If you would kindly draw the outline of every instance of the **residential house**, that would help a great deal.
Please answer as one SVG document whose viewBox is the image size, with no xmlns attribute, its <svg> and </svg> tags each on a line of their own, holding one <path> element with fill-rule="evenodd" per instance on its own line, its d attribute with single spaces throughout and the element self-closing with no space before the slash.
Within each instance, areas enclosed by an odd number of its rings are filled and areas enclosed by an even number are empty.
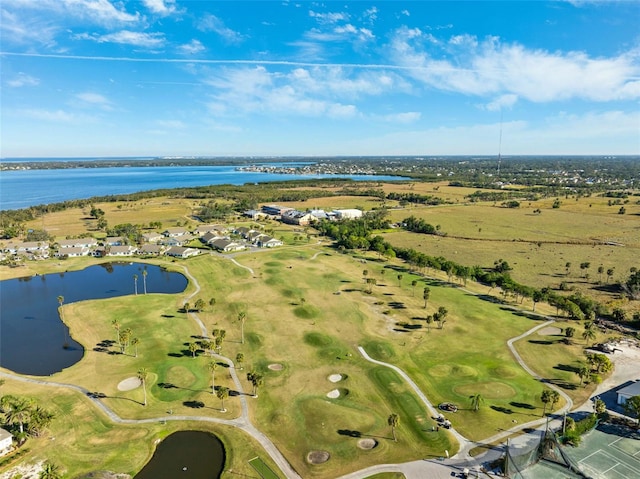
<svg viewBox="0 0 640 479">
<path fill-rule="evenodd" d="M 112 246 L 107 252 L 107 256 L 131 256 L 137 251 L 136 247 L 129 245 L 124 245 L 120 246 Z"/>
<path fill-rule="evenodd" d="M 152 244 L 146 244 L 137 249 L 137 255 L 157 256 L 163 253 L 164 247 L 160 245 Z"/>
<path fill-rule="evenodd" d="M 152 233 L 145 233 L 141 235 L 143 241 L 147 243 L 155 243 L 161 240 L 164 236 L 159 233 L 155 232 L 150 232 Z"/>
<path fill-rule="evenodd" d="M 211 245 L 216 249 L 224 252 L 239 251 L 245 249 L 245 245 L 226 239 L 219 239 L 214 241 Z"/>
<path fill-rule="evenodd" d="M 205 244 L 210 245 L 215 241 L 219 239 L 223 239 L 227 238 L 224 236 L 219 232 L 215 231 L 211 231 L 204 234 L 200 239 L 201 242 Z"/>
<path fill-rule="evenodd" d="M 617 404 L 624 405 L 629 398 L 636 396 L 640 396 L 640 380 L 639 380 L 617 391 Z"/>
<path fill-rule="evenodd" d="M 23 242 L 11 246 L 11 250 L 12 254 L 27 255 L 32 255 L 38 257 L 49 257 L 49 244 L 46 242 Z"/>
<path fill-rule="evenodd" d="M 169 228 L 162 233 L 166 237 L 181 237 L 188 234 L 190 232 L 186 229 L 181 227 L 176 227 L 172 228 Z"/>
<path fill-rule="evenodd" d="M 275 247 L 284 245 L 283 244 L 283 243 L 280 239 L 273 238 L 267 235 L 262 235 L 257 239 L 256 244 L 258 247 L 269 248 Z"/>
<path fill-rule="evenodd" d="M 95 238 L 80 238 L 76 239 L 61 240 L 58 242 L 59 247 L 63 249 L 66 248 L 90 248 L 95 247 L 99 244 Z"/>
<path fill-rule="evenodd" d="M 12 448 L 13 438 L 12 434 L 4 429 L 0 428 L 0 456 L 5 455 L 10 452 Z"/>
<path fill-rule="evenodd" d="M 61 257 L 76 257 L 87 256 L 92 251 L 87 247 L 78 246 L 80 247 L 69 247 L 61 248 L 57 251 L 56 256 Z"/>
<path fill-rule="evenodd" d="M 197 236 L 201 236 L 207 233 L 214 232 L 218 233 L 222 236 L 226 232 L 226 228 L 222 225 L 200 225 L 192 232 Z"/>
<path fill-rule="evenodd" d="M 253 229 L 246 227 L 238 227 L 234 229 L 234 233 L 246 238 L 246 235 Z"/>
<path fill-rule="evenodd" d="M 173 246 L 168 249 L 165 253 L 165 255 L 175 257 L 186 258 L 200 254 L 200 250 L 193 248 L 188 248 L 177 246 Z"/>
</svg>

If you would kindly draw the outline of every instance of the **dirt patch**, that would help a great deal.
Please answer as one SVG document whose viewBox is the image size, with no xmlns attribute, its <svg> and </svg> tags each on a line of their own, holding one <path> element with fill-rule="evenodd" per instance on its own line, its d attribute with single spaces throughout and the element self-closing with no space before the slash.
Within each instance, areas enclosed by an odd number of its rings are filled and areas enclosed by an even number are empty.
<svg viewBox="0 0 640 479">
<path fill-rule="evenodd" d="M 358 440 L 357 444 L 358 448 L 365 450 L 370 450 L 375 448 L 378 444 L 378 443 L 375 439 L 371 438 L 364 438 L 359 440 Z"/>
<path fill-rule="evenodd" d="M 333 374 L 328 377 L 329 382 L 336 383 L 342 380 L 343 378 L 344 377 L 340 374 Z"/>
<path fill-rule="evenodd" d="M 317 450 L 316 451 L 312 451 L 307 454 L 307 462 L 314 464 L 321 464 L 326 462 L 329 460 L 330 456 L 329 452 L 325 451 Z"/>
<path fill-rule="evenodd" d="M 538 334 L 544 336 L 555 336 L 560 335 L 562 334 L 562 330 L 560 328 L 551 326 L 546 326 L 548 327 L 543 328 L 538 331 Z"/>
<path fill-rule="evenodd" d="M 283 365 L 278 363 L 272 363 L 274 364 L 269 364 L 268 367 L 271 370 L 276 371 L 280 371 L 284 369 Z"/>
<path fill-rule="evenodd" d="M 141 382 L 139 378 L 135 377 L 130 377 L 120 382 L 117 387 L 119 391 L 128 391 L 133 390 L 141 386 Z"/>
</svg>

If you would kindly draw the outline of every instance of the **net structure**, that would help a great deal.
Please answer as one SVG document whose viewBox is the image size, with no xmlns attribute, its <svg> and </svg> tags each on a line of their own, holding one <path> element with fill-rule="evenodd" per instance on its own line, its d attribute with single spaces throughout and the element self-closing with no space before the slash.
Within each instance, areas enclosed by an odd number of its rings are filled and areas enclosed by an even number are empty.
<svg viewBox="0 0 640 479">
<path fill-rule="evenodd" d="M 529 445 L 523 448 L 512 448 L 507 444 L 505 459 L 505 476 L 512 479 L 527 479 L 523 473 L 526 469 L 542 461 L 559 466 L 571 472 L 577 478 L 583 478 L 590 479 L 573 461 L 563 450 L 554 433 L 547 429 L 540 437 L 540 439 Z"/>
</svg>

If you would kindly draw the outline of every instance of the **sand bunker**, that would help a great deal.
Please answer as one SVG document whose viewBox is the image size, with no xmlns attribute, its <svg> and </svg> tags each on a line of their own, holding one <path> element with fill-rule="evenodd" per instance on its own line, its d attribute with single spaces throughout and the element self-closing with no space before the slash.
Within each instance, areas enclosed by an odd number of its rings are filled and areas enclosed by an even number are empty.
<svg viewBox="0 0 640 479">
<path fill-rule="evenodd" d="M 328 377 L 329 382 L 336 383 L 342 380 L 343 376 L 340 374 L 333 374 Z"/>
<path fill-rule="evenodd" d="M 340 396 L 340 392 L 338 389 L 334 389 L 326 394 L 327 397 L 330 398 L 334 399 L 339 397 Z"/>
<path fill-rule="evenodd" d="M 274 364 L 269 364 L 268 367 L 270 370 L 279 371 L 283 370 L 283 365 L 278 363 L 272 363 Z"/>
<path fill-rule="evenodd" d="M 329 460 L 330 456 L 329 452 L 325 451 L 315 450 L 317 451 L 312 451 L 307 454 L 307 461 L 312 464 L 321 464 Z"/>
<path fill-rule="evenodd" d="M 365 450 L 370 450 L 374 448 L 378 445 L 378 443 L 375 439 L 371 438 L 364 438 L 359 440 L 358 440 L 357 444 L 358 448 Z"/>
<path fill-rule="evenodd" d="M 141 382 L 139 378 L 135 377 L 130 377 L 120 382 L 117 387 L 119 391 L 127 391 L 135 389 L 141 386 Z"/>
<path fill-rule="evenodd" d="M 559 328 L 551 326 L 550 326 L 543 328 L 537 332 L 539 335 L 548 336 L 552 336 L 561 335 L 563 331 Z"/>
</svg>

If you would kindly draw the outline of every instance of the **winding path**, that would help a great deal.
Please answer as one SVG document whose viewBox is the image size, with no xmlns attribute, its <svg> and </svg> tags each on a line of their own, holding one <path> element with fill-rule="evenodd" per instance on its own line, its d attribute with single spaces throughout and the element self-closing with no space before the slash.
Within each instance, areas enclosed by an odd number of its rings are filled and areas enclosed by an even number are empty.
<svg viewBox="0 0 640 479">
<path fill-rule="evenodd" d="M 298 474 L 269 438 L 251 423 L 247 399 L 232 360 L 214 353 L 213 357 L 228 364 L 230 373 L 241 402 L 241 415 L 233 419 L 224 419 L 205 416 L 195 416 L 173 415 L 143 419 L 126 419 L 119 416 L 85 388 L 75 385 L 22 376 L 0 371 L 0 376 L 23 382 L 52 387 L 60 387 L 79 392 L 87 398 L 100 410 L 115 423 L 124 424 L 145 424 L 168 421 L 199 421 L 213 423 L 238 428 L 257 440 L 288 479 L 301 479 Z M 467 439 L 453 428 L 449 430 L 460 444 L 460 450 L 449 461 L 418 460 L 405 463 L 376 465 L 341 477 L 340 479 L 357 479 L 384 472 L 402 472 L 407 478 L 416 479 L 428 478 L 439 479 L 451 476 L 452 467 L 456 468 L 469 467 L 478 468 L 481 462 L 486 461 L 486 455 L 472 458 L 469 453 L 471 449 L 481 444 L 489 444 L 503 439 L 520 430 L 544 424 L 546 420 L 542 418 L 506 430 L 477 442 Z M 520 366 L 533 377 L 557 391 L 565 400 L 565 405 L 557 412 L 561 413 L 572 409 L 573 403 L 570 397 L 559 388 L 545 380 L 528 367 L 514 347 L 515 342 L 553 323 L 555 320 L 549 320 L 507 341 L 507 345 Z M 368 361 L 392 369 L 406 381 L 425 405 L 429 413 L 433 416 L 439 414 L 426 396 L 412 379 L 400 367 L 371 358 L 362 346 L 358 346 L 358 351 Z M 186 266 L 182 266 L 185 274 L 194 285 L 196 289 L 186 297 L 185 302 L 197 295 L 201 289 L 197 279 L 191 275 Z M 197 324 L 203 337 L 208 337 L 208 332 L 204 324 L 196 313 L 190 311 L 189 315 Z M 253 276 L 255 272 L 250 268 L 239 263 L 234 258 L 228 257 L 235 264 L 250 271 Z M 317 252 L 311 259 L 315 259 L 321 253 Z M 499 453 L 494 449 L 493 454 Z"/>
</svg>

